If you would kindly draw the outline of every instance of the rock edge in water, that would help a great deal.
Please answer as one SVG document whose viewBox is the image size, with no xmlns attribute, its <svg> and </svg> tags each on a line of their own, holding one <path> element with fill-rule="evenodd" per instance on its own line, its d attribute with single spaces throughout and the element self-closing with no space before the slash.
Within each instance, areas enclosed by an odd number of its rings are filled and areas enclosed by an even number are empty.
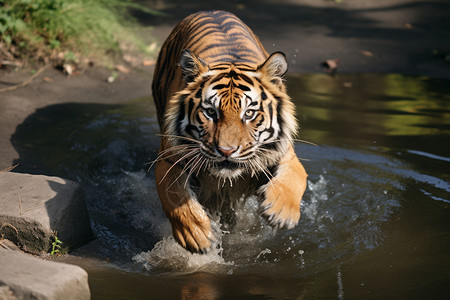
<svg viewBox="0 0 450 300">
<path fill-rule="evenodd" d="M 83 191 L 78 183 L 57 177 L 16 173 L 12 172 L 0 172 L 0 233 L 2 237 L 11 240 L 24 251 L 36 254 L 48 251 L 51 246 L 52 238 L 55 234 L 63 243 L 62 248 L 73 249 L 93 239 L 93 237 Z"/>
<path fill-rule="evenodd" d="M 0 281 L 0 299 L 10 300 L 17 299 L 28 299 L 49 300 L 66 299 L 64 300 L 79 299 L 90 299 L 90 291 L 88 283 L 88 274 L 80 267 L 63 263 L 44 260 L 22 252 L 11 250 L 7 243 L 3 240 L 0 244 Z"/>
</svg>

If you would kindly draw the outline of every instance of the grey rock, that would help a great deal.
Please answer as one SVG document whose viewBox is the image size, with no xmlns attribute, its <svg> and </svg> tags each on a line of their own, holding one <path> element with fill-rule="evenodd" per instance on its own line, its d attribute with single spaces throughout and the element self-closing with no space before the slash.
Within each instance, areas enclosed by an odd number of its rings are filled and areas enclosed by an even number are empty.
<svg viewBox="0 0 450 300">
<path fill-rule="evenodd" d="M 83 244 L 92 239 L 93 236 L 82 189 L 79 184 L 72 181 L 56 177 L 15 173 L 11 172 L 0 172 L 0 234 L 17 244 L 26 252 L 37 253 L 49 250 L 52 236 L 56 233 L 57 237 L 63 242 L 62 247 L 72 249 Z"/>
<path fill-rule="evenodd" d="M 90 292 L 88 284 L 88 275 L 83 269 L 77 266 L 45 260 L 17 251 L 6 249 L 0 246 L 0 300 L 26 299 L 49 300 L 53 300 L 62 299 L 66 300 L 79 299 L 90 299 Z"/>
</svg>

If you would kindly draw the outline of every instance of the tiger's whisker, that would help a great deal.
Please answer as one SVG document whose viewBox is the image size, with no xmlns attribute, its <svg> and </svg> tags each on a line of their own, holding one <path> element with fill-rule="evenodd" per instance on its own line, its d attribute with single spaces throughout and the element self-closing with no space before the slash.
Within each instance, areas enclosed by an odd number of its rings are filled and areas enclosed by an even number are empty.
<svg viewBox="0 0 450 300">
<path fill-rule="evenodd" d="M 176 182 L 179 180 L 182 175 L 186 173 L 186 172 L 195 160 L 198 159 L 198 158 L 200 154 L 198 152 L 198 154 L 191 158 L 189 160 L 183 168 L 180 173 L 175 179 L 167 188 L 168 189 Z"/>
<path fill-rule="evenodd" d="M 203 143 L 202 142 L 189 137 L 173 135 L 163 134 L 158 134 L 158 136 L 165 137 L 171 139 L 177 139 L 190 141 L 199 144 Z"/>
<path fill-rule="evenodd" d="M 202 159 L 201 154 L 199 154 L 196 156 L 197 160 L 193 163 L 192 167 L 190 167 L 190 170 L 187 176 L 184 187 L 186 187 L 188 181 L 191 175 L 192 175 L 199 163 Z"/>
<path fill-rule="evenodd" d="M 196 149 L 197 150 L 192 150 L 192 151 L 186 154 L 179 159 L 168 169 L 163 177 L 160 182 L 160 185 L 164 179 L 165 179 L 168 174 L 172 169 L 173 167 L 183 160 L 190 156 L 194 155 L 198 150 Z"/>
<path fill-rule="evenodd" d="M 255 170 L 258 170 L 262 172 L 266 177 L 273 187 L 273 184 L 271 180 L 274 177 L 268 169 L 260 164 L 259 161 L 253 160 L 252 159 L 251 164 Z M 256 171 L 255 173 L 257 173 Z"/>
<path fill-rule="evenodd" d="M 178 151 L 191 149 L 198 148 L 196 145 L 186 145 L 182 144 L 184 145 L 179 145 L 173 146 L 169 148 L 162 151 L 160 151 L 162 152 L 158 155 L 161 156 L 165 154 L 170 152 L 174 152 Z"/>
<path fill-rule="evenodd" d="M 292 141 L 302 143 L 308 144 L 316 146 L 318 146 L 318 145 L 312 142 L 300 139 L 292 138 Z M 274 143 L 285 141 L 287 139 L 276 139 L 266 142 L 259 143 L 259 145 L 262 145 Z"/>
<path fill-rule="evenodd" d="M 318 145 L 312 142 L 306 141 L 307 140 L 297 139 L 293 139 L 293 141 L 302 143 L 309 144 L 314 146 L 318 146 Z"/>
<path fill-rule="evenodd" d="M 168 189 L 176 182 L 177 182 L 180 177 L 184 174 L 186 173 L 186 171 L 193 162 L 194 161 L 197 159 L 200 154 L 198 154 L 193 157 L 189 159 L 189 160 L 184 167 L 180 173 L 177 177 L 167 188 Z"/>
<path fill-rule="evenodd" d="M 192 150 L 195 150 L 199 148 L 197 147 L 187 147 L 183 148 L 177 149 L 172 149 L 172 150 L 162 154 L 156 159 L 164 159 L 172 157 L 177 155 L 181 155 L 179 154 L 185 152 Z M 174 152 L 173 154 L 167 155 L 166 154 L 170 152 Z"/>
<path fill-rule="evenodd" d="M 188 150 L 195 149 L 198 147 L 185 147 L 178 149 L 177 145 L 161 152 L 157 157 L 156 159 L 151 162 L 150 162 L 146 164 L 150 164 L 148 171 L 149 172 L 150 170 L 156 162 L 161 161 L 161 160 L 170 158 L 174 156 L 180 155 L 180 152 L 184 152 Z M 172 151 L 175 151 L 175 149 L 171 149 L 177 147 L 178 151 L 179 152 L 168 155 L 164 155 Z"/>
<path fill-rule="evenodd" d="M 203 166 L 208 159 L 205 157 L 203 157 L 202 160 L 202 162 L 196 173 L 197 178 L 198 177 L 201 170 Z"/>
</svg>

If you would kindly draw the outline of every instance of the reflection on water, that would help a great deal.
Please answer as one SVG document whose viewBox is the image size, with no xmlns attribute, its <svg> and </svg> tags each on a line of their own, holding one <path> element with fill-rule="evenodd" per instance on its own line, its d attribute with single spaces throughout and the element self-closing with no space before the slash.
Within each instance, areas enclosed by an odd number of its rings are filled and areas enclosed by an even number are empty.
<svg viewBox="0 0 450 300">
<path fill-rule="evenodd" d="M 65 177 L 81 182 L 85 190 L 89 210 L 97 240 L 61 259 L 84 266 L 88 271 L 92 294 L 95 299 L 129 299 L 133 298 L 178 299 L 231 299 L 374 298 L 442 298 L 449 294 L 450 272 L 450 217 L 449 212 L 450 170 L 450 81 L 420 77 L 368 74 L 331 76 L 316 74 L 289 77 L 288 90 L 296 104 L 301 126 L 300 138 L 319 145 L 315 146 L 299 142 L 295 148 L 309 174 L 308 189 L 302 203 L 302 216 L 298 227 L 292 230 L 272 230 L 257 212 L 259 202 L 253 197 L 240 202 L 236 209 L 237 225 L 231 232 L 223 232 L 221 247 L 205 256 L 188 253 L 173 241 L 169 223 L 163 213 L 156 193 L 153 172 L 147 172 L 147 163 L 156 157 L 159 141 L 154 107 L 151 98 L 140 99 L 120 105 L 68 104 L 53 106 L 39 110 L 18 127 L 12 141 L 20 155 L 21 171 L 41 172 Z"/>
</svg>

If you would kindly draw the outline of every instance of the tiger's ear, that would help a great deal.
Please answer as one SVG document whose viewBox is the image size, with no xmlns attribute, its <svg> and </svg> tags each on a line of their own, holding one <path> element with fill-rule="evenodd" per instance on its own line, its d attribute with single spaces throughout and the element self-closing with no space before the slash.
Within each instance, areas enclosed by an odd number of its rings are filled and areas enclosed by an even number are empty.
<svg viewBox="0 0 450 300">
<path fill-rule="evenodd" d="M 286 73 L 288 69 L 288 65 L 286 57 L 283 52 L 273 52 L 265 62 L 258 67 L 258 70 L 262 72 L 265 75 L 269 77 L 269 78 L 274 84 L 279 85 L 282 83 L 282 76 Z"/>
<path fill-rule="evenodd" d="M 196 57 L 191 51 L 187 49 L 183 49 L 181 52 L 180 62 L 179 64 L 182 70 L 184 77 L 185 81 L 188 83 L 194 81 L 196 76 L 197 76 L 207 68 L 207 66 L 204 61 L 199 58 Z"/>
</svg>

